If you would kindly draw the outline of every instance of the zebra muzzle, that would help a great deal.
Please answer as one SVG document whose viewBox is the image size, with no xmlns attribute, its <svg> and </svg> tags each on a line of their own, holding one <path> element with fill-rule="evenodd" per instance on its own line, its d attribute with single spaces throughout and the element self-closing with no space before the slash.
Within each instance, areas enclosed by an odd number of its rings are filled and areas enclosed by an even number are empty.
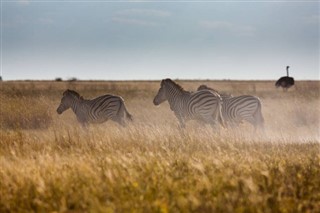
<svg viewBox="0 0 320 213">
<path fill-rule="evenodd" d="M 62 111 L 61 107 L 58 107 L 56 111 L 57 111 L 58 114 L 62 114 L 63 110 Z"/>
</svg>

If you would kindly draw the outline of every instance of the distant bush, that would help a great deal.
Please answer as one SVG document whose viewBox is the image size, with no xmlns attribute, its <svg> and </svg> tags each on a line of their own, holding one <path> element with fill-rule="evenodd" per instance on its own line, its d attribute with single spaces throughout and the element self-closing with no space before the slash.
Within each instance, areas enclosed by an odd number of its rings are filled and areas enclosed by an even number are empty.
<svg viewBox="0 0 320 213">
<path fill-rule="evenodd" d="M 54 80 L 58 82 L 64 81 L 62 79 L 62 78 L 59 77 Z"/>
<path fill-rule="evenodd" d="M 74 78 L 71 78 L 67 81 L 71 82 L 74 82 L 78 80 L 77 78 L 73 77 Z"/>
</svg>

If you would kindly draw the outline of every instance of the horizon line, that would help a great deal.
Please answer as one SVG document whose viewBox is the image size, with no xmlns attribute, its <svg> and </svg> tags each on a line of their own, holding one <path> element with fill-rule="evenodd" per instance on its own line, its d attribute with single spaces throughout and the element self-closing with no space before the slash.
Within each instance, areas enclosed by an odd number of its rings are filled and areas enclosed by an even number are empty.
<svg viewBox="0 0 320 213">
<path fill-rule="evenodd" d="M 129 81 L 133 82 L 137 82 L 141 81 L 145 82 L 150 81 L 160 81 L 166 78 L 158 79 L 83 79 L 73 78 L 67 79 L 57 78 L 55 79 L 12 79 L 6 80 L 2 79 L 0 82 L 129 82 Z M 210 78 L 202 79 L 193 79 L 175 78 L 171 78 L 169 79 L 180 81 L 276 81 L 279 79 L 208 79 Z M 320 79 L 295 79 L 295 81 L 320 81 Z"/>
</svg>

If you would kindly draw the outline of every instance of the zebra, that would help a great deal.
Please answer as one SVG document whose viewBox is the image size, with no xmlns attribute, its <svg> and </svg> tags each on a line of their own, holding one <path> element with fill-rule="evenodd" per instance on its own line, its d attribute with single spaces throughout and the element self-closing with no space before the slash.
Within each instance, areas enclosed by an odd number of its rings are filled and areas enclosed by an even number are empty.
<svg viewBox="0 0 320 213">
<path fill-rule="evenodd" d="M 199 120 L 214 126 L 217 120 L 224 128 L 224 121 L 221 112 L 221 97 L 210 92 L 205 90 L 196 92 L 190 92 L 186 91 L 179 85 L 170 79 L 163 79 L 161 82 L 161 86 L 158 92 L 153 101 L 154 105 L 158 105 L 167 100 L 168 100 L 171 109 L 174 113 L 178 120 L 181 128 L 185 128 L 185 122 L 189 120 Z"/>
<path fill-rule="evenodd" d="M 87 126 L 88 123 L 102 123 L 110 119 L 118 123 L 122 126 L 126 126 L 126 120 L 132 121 L 132 116 L 127 110 L 125 106 L 123 98 L 119 96 L 109 95 L 109 94 L 101 96 L 91 100 L 86 100 L 75 91 L 67 89 L 63 94 L 60 105 L 57 109 L 57 113 L 61 114 L 68 109 L 71 108 L 75 114 L 78 120 L 83 126 Z"/>
<path fill-rule="evenodd" d="M 249 95 L 243 95 L 235 97 L 228 95 L 222 95 L 222 101 L 223 99 L 222 108 L 222 115 L 228 126 L 228 124 L 232 126 L 238 125 L 244 121 L 244 120 L 248 122 L 254 126 L 255 131 L 259 128 L 264 129 L 264 120 L 261 109 L 262 107 L 261 101 L 258 97 Z M 201 85 L 197 91 L 207 90 L 211 91 L 211 88 L 205 85 Z"/>
</svg>

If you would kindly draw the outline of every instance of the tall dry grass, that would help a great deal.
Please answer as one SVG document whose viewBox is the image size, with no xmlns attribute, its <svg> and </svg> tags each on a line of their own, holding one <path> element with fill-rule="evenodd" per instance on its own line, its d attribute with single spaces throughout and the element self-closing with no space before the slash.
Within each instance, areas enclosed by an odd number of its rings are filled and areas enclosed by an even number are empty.
<svg viewBox="0 0 320 213">
<path fill-rule="evenodd" d="M 204 83 L 219 90 L 237 95 L 250 94 L 259 96 L 263 104 L 263 112 L 266 123 L 266 133 L 255 133 L 250 125 L 244 124 L 234 130 L 222 129 L 213 129 L 195 122 L 188 122 L 186 130 L 180 131 L 176 119 L 166 103 L 156 108 L 151 102 L 159 87 L 160 82 L 1 82 L 0 128 L 1 133 L 0 152 L 0 212 L 179 212 L 317 212 L 320 208 L 320 136 L 319 132 L 320 98 L 320 82 L 297 82 L 296 87 L 286 93 L 275 89 L 272 82 L 210 81 L 178 81 L 187 90 L 196 90 L 197 86 Z M 88 130 L 81 128 L 72 112 L 68 111 L 58 117 L 55 111 L 59 104 L 62 93 L 66 88 L 78 90 L 86 99 L 107 93 L 117 94 L 124 97 L 128 110 L 134 117 L 134 122 L 125 129 L 110 121 L 100 125 L 91 125 Z"/>
</svg>

